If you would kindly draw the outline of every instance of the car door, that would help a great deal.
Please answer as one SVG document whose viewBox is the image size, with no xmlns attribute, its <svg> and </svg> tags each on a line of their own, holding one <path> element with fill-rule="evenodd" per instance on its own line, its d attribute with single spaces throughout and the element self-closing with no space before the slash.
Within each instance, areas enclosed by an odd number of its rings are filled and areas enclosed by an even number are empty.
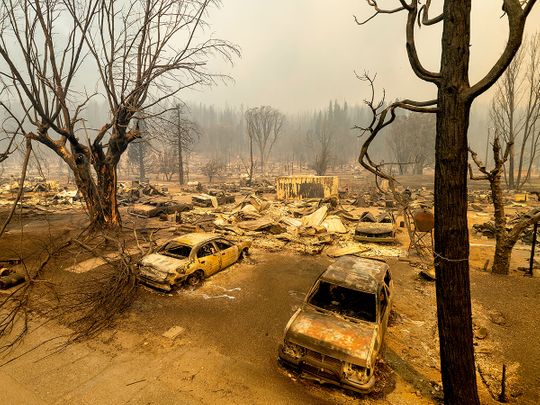
<svg viewBox="0 0 540 405">
<path fill-rule="evenodd" d="M 391 310 L 390 301 L 391 299 L 389 295 L 389 290 L 385 283 L 383 284 L 379 294 L 379 298 L 380 320 L 381 333 L 379 335 L 381 339 L 381 343 L 386 332 L 389 316 Z"/>
<path fill-rule="evenodd" d="M 221 256 L 217 248 L 213 242 L 206 242 L 200 246 L 197 250 L 196 255 L 196 265 L 197 269 L 203 269 L 206 277 L 207 277 L 219 271 L 220 269 Z"/>
<path fill-rule="evenodd" d="M 233 264 L 238 260 L 239 252 L 238 247 L 231 242 L 224 239 L 220 239 L 215 242 L 218 249 L 221 257 L 221 270 Z"/>
<path fill-rule="evenodd" d="M 384 281 L 385 286 L 386 284 L 389 301 L 389 307 L 391 308 L 393 301 L 393 296 L 394 284 L 390 270 L 388 269 L 385 274 Z"/>
</svg>

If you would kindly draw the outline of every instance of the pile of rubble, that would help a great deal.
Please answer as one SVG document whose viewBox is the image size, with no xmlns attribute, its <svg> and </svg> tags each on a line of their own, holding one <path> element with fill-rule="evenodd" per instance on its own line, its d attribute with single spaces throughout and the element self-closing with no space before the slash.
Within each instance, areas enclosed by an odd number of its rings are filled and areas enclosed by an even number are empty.
<svg viewBox="0 0 540 405">
<path fill-rule="evenodd" d="M 539 200 L 540 193 L 536 191 L 526 192 L 528 191 L 512 191 L 505 191 L 502 197 L 504 205 L 518 208 L 520 207 L 524 207 Z M 490 190 L 472 190 L 468 192 L 468 201 L 471 208 L 476 211 L 481 212 L 488 206 L 492 206 L 493 202 Z"/>
<path fill-rule="evenodd" d="M 20 207 L 35 212 L 49 212 L 49 206 L 59 210 L 63 206 L 72 206 L 81 203 L 81 198 L 76 190 L 70 190 L 66 187 L 60 187 L 57 181 L 48 181 L 41 179 L 34 180 L 30 179 L 24 182 L 22 197 L 19 202 Z M 0 188 L 0 207 L 11 206 L 14 202 L 19 191 L 20 183 L 14 180 L 4 183 Z"/>
<path fill-rule="evenodd" d="M 29 178 L 24 181 L 23 190 L 25 192 L 56 192 L 59 188 L 58 182 L 54 181 L 49 181 L 39 178 L 35 179 Z M 4 181 L 0 187 L 0 194 L 7 193 L 18 193 L 20 186 L 20 182 L 13 178 L 5 182 Z"/>
<path fill-rule="evenodd" d="M 191 211 L 182 213 L 180 222 L 177 226 L 177 233 L 183 233 L 201 231 L 223 233 L 232 238 L 251 237 L 255 246 L 271 250 L 280 250 L 286 247 L 303 253 L 318 254 L 324 251 L 329 255 L 335 257 L 347 254 L 356 254 L 397 256 L 403 253 L 401 247 L 395 244 L 395 239 L 382 241 L 388 243 L 380 244 L 367 242 L 359 243 L 355 241 L 355 231 L 361 217 L 356 206 L 338 204 L 337 199 L 316 199 L 296 201 L 287 203 L 282 201 L 269 201 L 255 194 L 247 195 L 239 204 L 230 207 L 232 203 L 202 208 L 196 205 Z"/>
<path fill-rule="evenodd" d="M 492 220 L 486 222 L 472 225 L 473 233 L 479 235 L 492 239 L 496 237 L 496 229 L 495 222 Z M 533 239 L 534 235 L 533 226 L 532 224 L 521 233 L 520 237 L 520 241 L 526 244 L 532 244 Z M 511 232 L 513 225 L 520 221 L 526 213 L 519 213 L 507 219 L 507 226 L 506 228 L 507 232 Z"/>
<path fill-rule="evenodd" d="M 398 256 L 404 253 L 395 238 L 396 227 L 392 211 L 393 203 L 387 201 L 382 193 L 374 191 L 357 195 L 346 193 L 349 197 L 340 200 L 336 197 L 286 201 L 265 199 L 262 195 L 275 191 L 275 186 L 264 180 L 250 186 L 239 183 L 225 184 L 206 190 L 196 181 L 185 186 L 192 191 L 180 199 L 169 193 L 167 187 L 134 181 L 118 183 L 118 203 L 127 207 L 130 216 L 143 219 L 157 217 L 165 221 L 173 221 L 176 234 L 201 231 L 222 233 L 234 238 L 252 237 L 255 246 L 271 250 L 280 250 L 286 248 L 309 254 L 317 254 L 324 252 L 333 257 L 350 254 Z M 33 212 L 50 212 L 47 207 L 70 207 L 83 203 L 76 190 L 60 189 L 57 184 L 40 182 L 28 182 L 28 191 L 19 203 Z M 5 200 L 0 199 L 0 205 L 12 205 L 15 193 L 9 188 L 11 194 Z M 431 196 L 424 190 L 414 190 L 414 194 L 428 200 Z M 379 208 L 378 212 L 366 213 L 365 205 Z M 186 198 L 192 198 L 189 204 Z"/>
<path fill-rule="evenodd" d="M 130 186 L 127 182 L 118 183 L 117 198 L 120 205 L 129 205 L 137 202 L 141 202 L 140 200 L 145 197 L 165 196 L 167 192 L 166 188 L 161 187 L 161 190 L 154 186 L 149 183 L 142 183 L 138 181 L 133 181 Z"/>
<path fill-rule="evenodd" d="M 223 192 L 230 193 L 254 194 L 259 195 L 276 192 L 275 184 L 266 179 L 253 179 L 250 186 L 249 182 L 247 178 L 243 178 L 238 181 L 221 183 L 213 187 L 214 191 L 218 189 Z M 204 186 L 199 181 L 191 181 L 182 187 L 183 191 L 194 193 L 197 192 L 204 192 Z"/>
</svg>

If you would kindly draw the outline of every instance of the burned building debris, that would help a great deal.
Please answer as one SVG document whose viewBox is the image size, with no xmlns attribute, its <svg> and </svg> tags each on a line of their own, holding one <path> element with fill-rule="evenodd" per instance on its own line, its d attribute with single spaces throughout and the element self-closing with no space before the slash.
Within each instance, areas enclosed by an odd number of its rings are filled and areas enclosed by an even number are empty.
<svg viewBox="0 0 540 405">
<path fill-rule="evenodd" d="M 336 197 L 338 196 L 339 180 L 337 176 L 284 176 L 276 178 L 276 195 L 278 200 L 294 200 L 314 198 L 325 198 Z"/>
</svg>

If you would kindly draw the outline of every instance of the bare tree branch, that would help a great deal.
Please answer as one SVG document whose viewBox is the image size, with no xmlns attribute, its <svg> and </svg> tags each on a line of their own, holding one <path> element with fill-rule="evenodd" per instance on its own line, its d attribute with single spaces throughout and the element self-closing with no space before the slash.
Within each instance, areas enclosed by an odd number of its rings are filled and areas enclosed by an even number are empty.
<svg viewBox="0 0 540 405">
<path fill-rule="evenodd" d="M 383 9 L 379 7 L 377 2 L 374 0 L 366 0 L 368 4 L 369 5 L 375 10 L 374 14 L 368 18 L 364 20 L 360 20 L 355 16 L 354 15 L 355 22 L 359 25 L 363 25 L 365 24 L 380 14 L 393 14 L 404 10 L 407 8 L 404 6 L 399 7 L 392 9 Z"/>
<path fill-rule="evenodd" d="M 444 14 L 442 13 L 439 15 L 435 17 L 430 19 L 429 16 L 429 9 L 431 5 L 431 0 L 426 0 L 426 3 L 420 9 L 419 14 L 422 17 L 421 24 L 427 26 L 436 24 L 443 21 L 444 19 Z M 419 24 L 420 26 L 420 21 Z"/>
<path fill-rule="evenodd" d="M 503 0 L 503 10 L 507 17 L 509 33 L 505 48 L 497 61 L 486 75 L 479 81 L 468 89 L 464 94 L 466 99 L 471 100 L 484 92 L 494 84 L 504 72 L 514 57 L 522 42 L 524 28 L 527 17 L 530 11 L 536 2 L 536 0 L 528 0 L 525 4 L 525 8 L 521 8 L 523 3 L 518 0 Z"/>
<path fill-rule="evenodd" d="M 370 17 L 360 22 L 355 15 L 354 19 L 358 25 L 363 25 L 380 14 L 394 14 L 406 10 L 408 14 L 406 26 L 406 48 L 411 66 L 414 72 L 420 79 L 437 84 L 439 82 L 440 74 L 427 70 L 421 63 L 416 50 L 415 31 L 415 23 L 419 15 L 423 14 L 423 21 L 427 21 L 425 25 L 431 25 L 442 20 L 442 16 L 438 17 L 434 20 L 430 21 L 427 17 L 427 13 L 430 5 L 430 1 L 420 9 L 418 8 L 419 4 L 419 0 L 411 0 L 411 3 L 401 0 L 400 1 L 401 6 L 393 9 L 386 9 L 380 8 L 375 0 L 367 0 L 368 5 L 374 9 L 375 13 Z"/>
<path fill-rule="evenodd" d="M 24 160 L 22 166 L 18 192 L 12 207 L 3 225 L 0 229 L 0 237 L 2 236 L 6 228 L 10 222 L 13 216 L 19 202 L 22 196 L 24 191 L 24 187 L 29 159 L 32 151 L 32 147 L 31 140 L 27 138 L 26 145 L 26 150 Z"/>
<path fill-rule="evenodd" d="M 360 80 L 368 82 L 371 92 L 371 98 L 364 101 L 371 111 L 372 117 L 369 125 L 364 127 L 356 125 L 353 129 L 358 129 L 362 131 L 361 136 L 368 133 L 368 135 L 361 147 L 358 162 L 366 169 L 377 176 L 395 182 L 394 178 L 380 169 L 380 165 L 375 164 L 369 156 L 368 150 L 371 144 L 380 131 L 393 122 L 396 117 L 396 109 L 400 108 L 415 112 L 434 113 L 437 111 L 436 105 L 437 101 L 433 100 L 420 102 L 408 99 L 395 102 L 385 107 L 384 92 L 380 102 L 375 103 L 375 87 L 374 85 L 375 77 L 371 77 L 366 73 L 361 76 L 356 75 Z"/>
</svg>

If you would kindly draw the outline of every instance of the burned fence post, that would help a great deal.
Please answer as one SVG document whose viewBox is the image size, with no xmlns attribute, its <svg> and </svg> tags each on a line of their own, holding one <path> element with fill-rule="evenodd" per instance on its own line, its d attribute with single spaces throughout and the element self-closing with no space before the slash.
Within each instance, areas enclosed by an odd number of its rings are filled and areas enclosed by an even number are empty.
<svg viewBox="0 0 540 405">
<path fill-rule="evenodd" d="M 507 400 L 506 391 L 506 366 L 507 365 L 503 364 L 502 372 L 501 387 L 501 391 L 499 396 L 498 399 L 499 402 L 505 403 L 509 400 Z"/>
<path fill-rule="evenodd" d="M 530 258 L 529 269 L 528 275 L 532 277 L 533 275 L 534 258 L 536 241 L 537 241 L 537 233 L 538 223 L 536 222 L 535 221 L 533 231 L 533 235 Z"/>
</svg>

